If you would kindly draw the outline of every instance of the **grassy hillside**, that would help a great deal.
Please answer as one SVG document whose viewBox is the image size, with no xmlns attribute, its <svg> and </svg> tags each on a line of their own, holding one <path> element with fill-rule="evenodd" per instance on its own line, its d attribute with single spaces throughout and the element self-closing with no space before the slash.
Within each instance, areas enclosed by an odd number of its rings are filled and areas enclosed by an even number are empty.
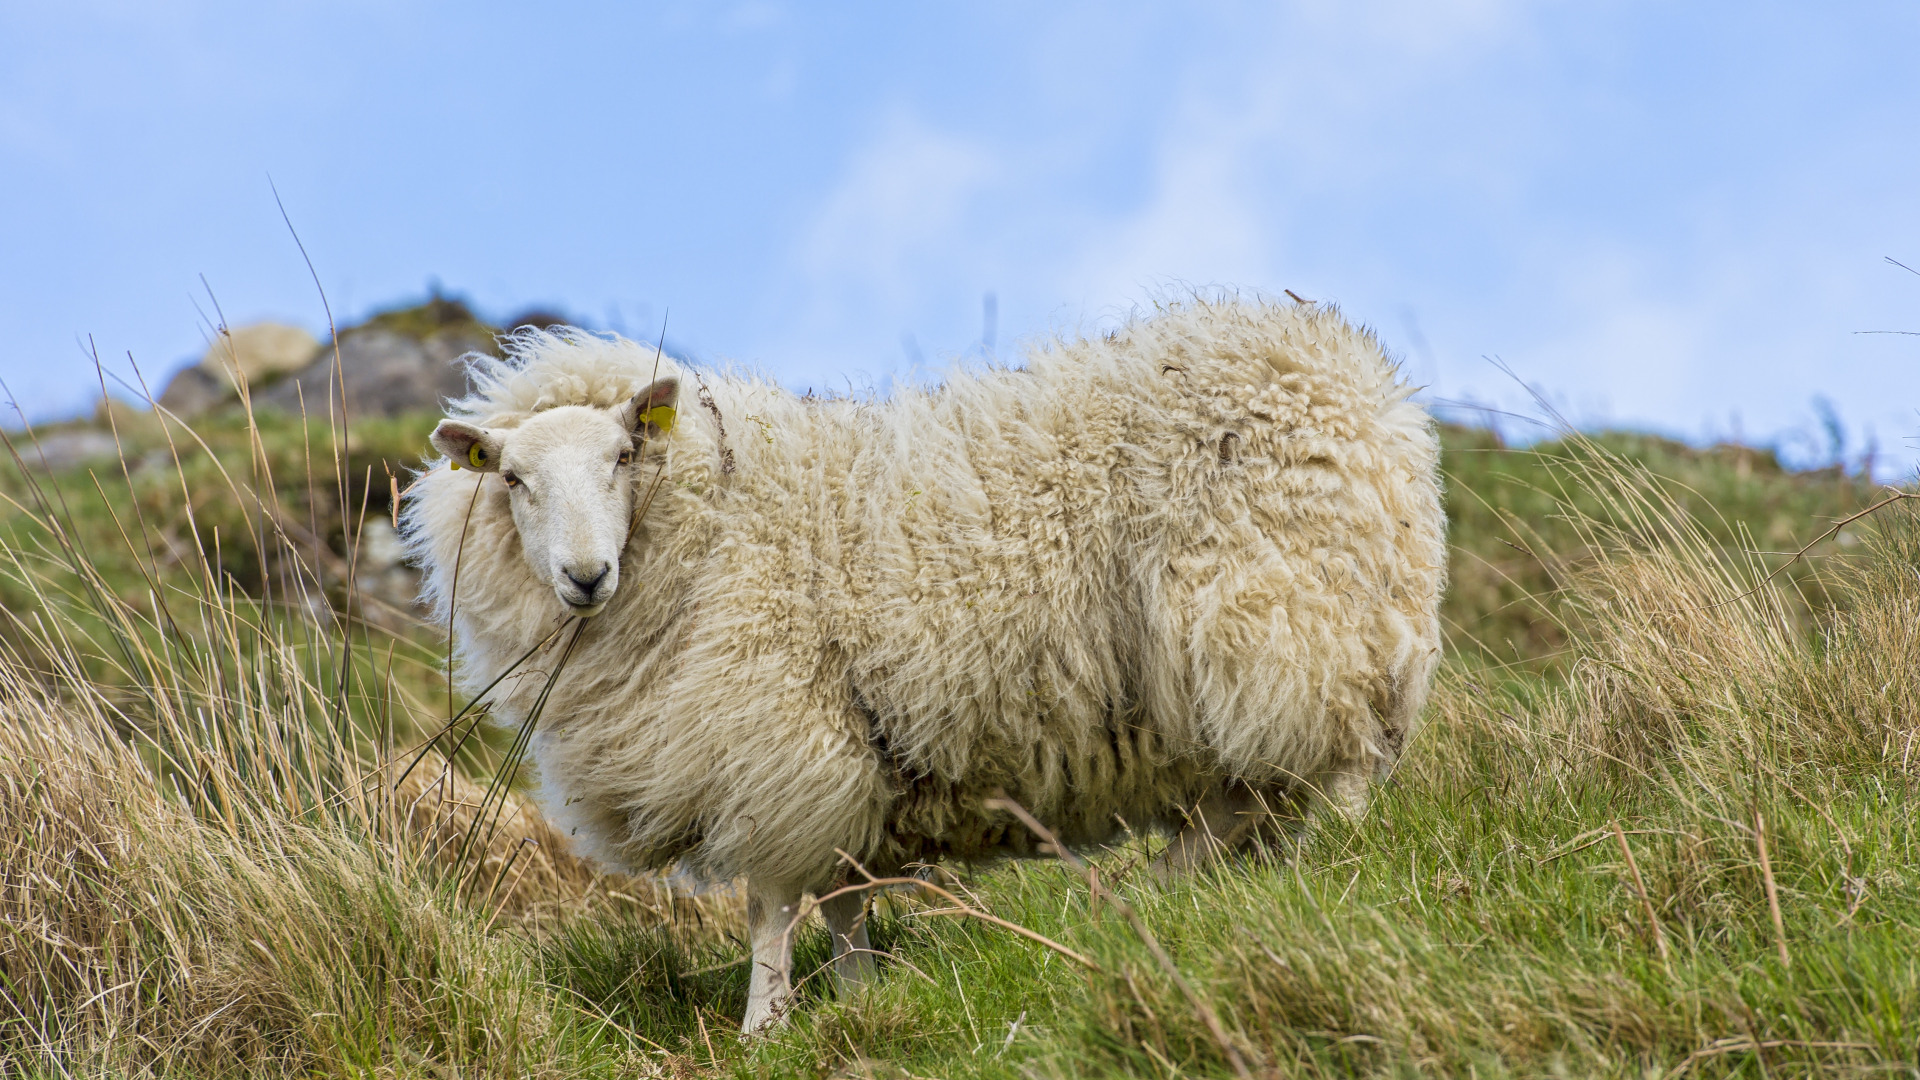
<svg viewBox="0 0 1920 1080">
<path fill-rule="evenodd" d="M 0 1073 L 35 1075 L 562 1076 L 1771 1075 L 1920 1068 L 1920 519 L 1902 502 L 1861 520 L 1769 579 L 1794 551 L 1877 495 L 1845 477 L 1783 473 L 1766 453 L 1611 434 L 1509 451 L 1478 431 L 1445 431 L 1453 553 L 1448 658 L 1426 725 L 1362 822 L 1326 821 L 1297 845 L 1163 888 L 1139 873 L 1154 837 L 1097 854 L 1098 884 L 1057 861 L 1009 865 L 966 877 L 964 901 L 1061 943 L 1055 952 L 921 894 L 890 893 L 876 912 L 875 945 L 894 954 L 874 988 L 843 1000 L 833 992 L 817 927 L 800 943 L 803 1007 L 774 1038 L 744 1045 L 733 1036 L 747 982 L 737 898 L 677 896 L 665 883 L 606 877 L 571 858 L 509 785 L 490 782 L 505 744 L 464 739 L 452 767 L 416 749 L 458 713 L 438 670 L 444 632 L 353 596 L 356 544 L 423 449 L 428 416 L 354 429 L 343 467 L 326 425 L 226 416 L 188 434 L 132 421 L 128 464 L 0 474 L 0 649 Z"/>
<path fill-rule="evenodd" d="M 1828 524 L 1866 505 L 1876 494 L 1872 485 L 1834 470 L 1787 474 L 1771 451 L 1723 444 L 1703 451 L 1657 436 L 1620 432 L 1545 441 L 1524 449 L 1508 449 L 1492 431 L 1448 426 L 1442 429 L 1451 548 L 1450 583 L 1443 613 L 1450 647 L 1457 656 L 1483 662 L 1547 666 L 1568 647 L 1566 608 L 1557 590 L 1589 559 L 1581 518 L 1618 518 L 1608 493 L 1591 489 L 1579 480 L 1594 465 L 1642 470 L 1673 508 L 1696 523 L 1709 545 L 1732 556 L 1745 552 L 1793 553 L 1818 537 Z M 1855 544 L 1864 531 L 1855 527 L 1820 543 L 1783 574 L 1796 607 L 1823 608 L 1832 600 L 1818 570 L 1822 558 Z M 1760 561 L 1771 568 L 1788 560 L 1771 554 Z"/>
</svg>

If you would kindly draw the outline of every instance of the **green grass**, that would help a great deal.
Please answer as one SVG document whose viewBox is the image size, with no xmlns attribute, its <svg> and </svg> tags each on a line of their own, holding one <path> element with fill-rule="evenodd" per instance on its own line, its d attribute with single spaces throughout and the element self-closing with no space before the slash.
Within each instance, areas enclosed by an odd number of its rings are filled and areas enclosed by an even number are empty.
<svg viewBox="0 0 1920 1080">
<path fill-rule="evenodd" d="M 0 896 L 0 1075 L 1232 1077 L 1236 1059 L 1258 1076 L 1769 1076 L 1920 1072 L 1920 516 L 1891 505 L 1768 580 L 1790 552 L 1875 495 L 1853 479 L 1783 473 L 1764 455 L 1617 434 L 1504 451 L 1482 432 L 1445 431 L 1455 586 L 1445 606 L 1451 652 L 1422 730 L 1362 821 L 1325 820 L 1290 847 L 1161 886 L 1140 870 L 1158 839 L 1140 837 L 1096 857 L 1104 887 L 1131 904 L 1176 964 L 1180 981 L 1088 880 L 1055 861 L 1004 865 L 964 876 L 969 902 L 1090 956 L 1096 967 L 901 891 L 882 898 L 871 933 L 892 959 L 862 992 L 841 996 L 817 926 L 799 937 L 800 1008 L 771 1038 L 743 1044 L 734 1033 L 747 985 L 737 897 L 677 898 L 658 884 L 596 877 L 550 862 L 519 880 L 525 826 L 466 865 L 433 845 L 469 825 L 472 809 L 423 812 L 416 787 L 399 796 L 378 764 L 446 719 L 439 628 L 315 616 L 296 596 L 341 610 L 355 521 L 386 510 L 386 475 L 418 459 L 429 417 L 355 427 L 348 465 L 336 474 L 326 425 L 228 415 L 199 426 L 206 447 L 152 424 L 128 431 L 134 474 L 0 475 L 0 603 Z M 462 761 L 482 781 L 498 755 L 481 747 Z"/>
<path fill-rule="evenodd" d="M 1866 506 L 1876 496 L 1872 483 L 1834 471 L 1786 474 L 1771 451 L 1722 444 L 1703 451 L 1659 436 L 1622 432 L 1547 440 L 1523 449 L 1508 449 L 1491 430 L 1443 426 L 1443 465 L 1452 552 L 1443 618 L 1451 654 L 1474 662 L 1549 667 L 1567 649 L 1566 613 L 1559 600 L 1564 577 L 1586 557 L 1578 518 L 1605 513 L 1594 494 L 1568 482 L 1569 473 L 1611 454 L 1639 465 L 1658 478 L 1677 509 L 1692 516 L 1719 550 L 1794 551 L 1815 538 L 1824 524 Z M 1787 575 L 1799 602 L 1818 608 L 1829 602 L 1817 571 L 1818 557 L 1842 550 L 1860 534 L 1854 530 L 1814 548 L 1815 561 L 1798 564 Z"/>
<path fill-rule="evenodd" d="M 1504 733 L 1487 729 L 1452 748 L 1479 772 L 1451 772 L 1389 786 L 1363 825 L 1328 824 L 1289 861 L 1230 866 L 1169 889 L 1121 878 L 1126 892 L 1256 1066 L 1290 1074 L 1635 1075 L 1687 1065 L 1702 1075 L 1760 1074 L 1752 1043 L 1764 1043 L 1771 1073 L 1913 1063 L 1920 1032 L 1920 880 L 1912 782 L 1810 768 L 1788 780 L 1722 760 L 1713 775 L 1646 780 L 1581 776 L 1543 788 L 1518 771 Z M 901 961 L 855 1000 L 812 1004 L 766 1046 L 713 1040 L 718 1065 L 740 1075 L 828 1075 L 841 1071 L 939 1076 L 1231 1075 L 1224 1054 L 1137 937 L 1116 917 L 1094 918 L 1085 882 L 1055 864 L 999 868 L 975 886 L 996 913 L 1095 956 L 1104 970 L 1087 975 L 1062 957 L 981 924 L 935 919 L 881 921 Z M 600 987 L 635 969 L 654 987 L 652 1012 L 623 996 L 619 1007 L 675 1057 L 705 1063 L 708 1042 L 685 1020 L 664 1031 L 655 1021 L 692 1007 L 716 1030 L 740 1004 L 739 990 L 679 989 L 659 973 L 656 937 L 565 972 L 570 988 Z M 1791 959 L 1780 964 L 1753 837 L 1744 826 L 1762 808 Z M 1622 823 L 1672 955 L 1661 961 L 1609 824 Z"/>
</svg>

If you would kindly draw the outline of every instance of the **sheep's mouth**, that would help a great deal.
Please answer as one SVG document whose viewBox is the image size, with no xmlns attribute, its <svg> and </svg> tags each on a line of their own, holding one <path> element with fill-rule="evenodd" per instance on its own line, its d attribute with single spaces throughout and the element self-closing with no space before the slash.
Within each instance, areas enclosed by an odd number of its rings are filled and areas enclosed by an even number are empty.
<svg viewBox="0 0 1920 1080">
<path fill-rule="evenodd" d="M 591 572 L 590 576 L 580 574 L 564 566 L 556 568 L 551 584 L 556 595 L 574 615 L 584 617 L 598 613 L 612 597 L 617 586 L 617 573 L 611 562 L 603 562 L 596 572 Z"/>
<path fill-rule="evenodd" d="M 599 613 L 604 608 L 611 597 L 607 596 L 596 598 L 582 599 L 575 595 L 568 595 L 565 591 L 555 590 L 570 614 L 579 617 L 590 617 Z"/>
</svg>

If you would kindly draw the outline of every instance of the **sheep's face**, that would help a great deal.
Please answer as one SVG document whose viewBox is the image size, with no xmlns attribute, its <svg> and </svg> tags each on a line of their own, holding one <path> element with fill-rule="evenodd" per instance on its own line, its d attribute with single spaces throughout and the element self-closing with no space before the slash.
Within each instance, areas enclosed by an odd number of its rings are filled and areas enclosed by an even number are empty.
<svg viewBox="0 0 1920 1080">
<path fill-rule="evenodd" d="M 535 574 L 550 587 L 573 614 L 590 617 L 603 609 L 618 588 L 621 556 L 630 533 L 640 487 L 636 465 L 643 442 L 661 439 L 671 428 L 678 380 L 663 378 L 620 407 L 607 409 L 578 406 L 557 407 L 537 413 L 515 427 L 491 429 L 452 419 L 442 420 L 433 433 L 432 443 L 454 466 L 495 474 L 506 490 L 523 554 Z"/>
</svg>

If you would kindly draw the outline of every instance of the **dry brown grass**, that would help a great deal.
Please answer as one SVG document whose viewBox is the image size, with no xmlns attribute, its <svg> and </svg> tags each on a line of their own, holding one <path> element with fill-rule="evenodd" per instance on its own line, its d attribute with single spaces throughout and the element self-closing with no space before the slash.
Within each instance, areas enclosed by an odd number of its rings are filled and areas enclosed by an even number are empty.
<svg viewBox="0 0 1920 1080">
<path fill-rule="evenodd" d="M 1800 764 L 1882 761 L 1907 771 L 1915 765 L 1913 746 L 1920 719 L 1920 531 L 1911 503 L 1896 501 L 1859 527 L 1866 537 L 1852 555 L 1830 554 L 1817 569 L 1824 604 L 1815 610 L 1780 573 L 1782 558 L 1726 550 L 1673 494 L 1671 486 L 1631 462 L 1597 455 L 1599 462 L 1573 471 L 1571 479 L 1607 510 L 1604 518 L 1575 518 L 1586 558 L 1564 570 L 1573 645 L 1568 691 L 1541 720 L 1575 746 L 1633 769 L 1669 762 L 1682 747 L 1731 748 L 1755 763 L 1779 756 Z"/>
<path fill-rule="evenodd" d="M 394 789 L 394 809 L 404 816 L 407 832 L 425 859 L 437 864 L 442 875 L 464 874 L 476 884 L 483 883 L 495 916 L 517 920 L 534 928 L 550 920 L 603 915 L 630 921 L 668 923 L 702 927 L 705 934 L 716 936 L 744 932 L 744 890 L 697 893 L 676 889 L 669 880 L 613 873 L 574 853 L 568 842 L 546 820 L 531 800 L 519 791 L 507 791 L 495 825 L 482 818 L 488 787 L 431 750 L 414 765 L 404 760 L 390 764 L 388 773 L 403 774 Z M 487 841 L 477 855 L 463 857 L 462 850 L 471 835 Z"/>
<path fill-rule="evenodd" d="M 53 700 L 0 666 L 0 833 L 9 839 L 0 867 L 0 970 L 10 991 L 0 1050 L 9 1060 L 54 1068 L 165 1070 L 185 1064 L 214 1073 L 268 1066 L 291 1070 L 337 1066 L 369 1037 L 441 1041 L 480 1062 L 523 1062 L 532 1035 L 548 1020 L 518 955 L 484 935 L 476 921 L 438 902 L 429 882 L 405 874 L 393 851 L 359 842 L 336 821 L 272 814 L 259 801 L 232 805 L 233 817 L 201 814 L 162 784 L 142 755 L 82 703 Z"/>
</svg>

